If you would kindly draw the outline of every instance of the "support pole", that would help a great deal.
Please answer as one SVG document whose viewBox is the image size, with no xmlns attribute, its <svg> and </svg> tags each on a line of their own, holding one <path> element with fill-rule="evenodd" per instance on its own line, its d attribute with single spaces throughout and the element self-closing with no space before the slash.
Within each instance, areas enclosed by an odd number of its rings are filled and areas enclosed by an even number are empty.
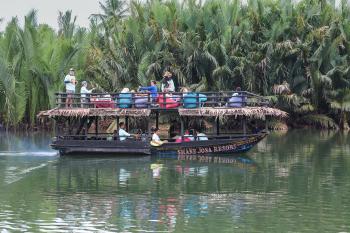
<svg viewBox="0 0 350 233">
<path fill-rule="evenodd" d="M 84 117 L 80 119 L 80 122 L 79 127 L 76 132 L 76 135 L 80 135 L 80 134 L 83 129 L 85 125 L 86 120 L 87 122 L 87 117 Z"/>
<path fill-rule="evenodd" d="M 268 119 L 269 118 L 265 117 L 265 130 L 268 131 Z"/>
<path fill-rule="evenodd" d="M 85 131 L 85 140 L 87 140 L 88 134 L 88 117 L 86 117 L 84 125 Z"/>
<path fill-rule="evenodd" d="M 55 135 L 58 136 L 60 135 L 59 126 L 59 118 L 55 118 L 54 121 Z"/>
<path fill-rule="evenodd" d="M 181 129 L 181 133 L 180 131 L 182 142 L 184 139 L 184 122 L 182 117 L 180 117 Z"/>
<path fill-rule="evenodd" d="M 72 129 L 71 122 L 71 118 L 68 118 L 68 122 L 67 120 L 68 126 L 68 135 L 70 135 L 71 137 L 72 133 Z"/>
<path fill-rule="evenodd" d="M 159 128 L 159 113 L 157 110 L 156 115 L 156 128 Z"/>
<path fill-rule="evenodd" d="M 216 119 L 216 134 L 219 135 L 220 133 L 220 120 L 219 115 Z"/>
<path fill-rule="evenodd" d="M 129 118 L 127 115 L 125 118 L 126 131 L 129 132 Z"/>
<path fill-rule="evenodd" d="M 98 118 L 96 115 L 95 120 L 95 134 L 97 137 L 98 133 Z"/>
<path fill-rule="evenodd" d="M 114 136 L 116 136 L 115 140 L 119 140 L 119 127 L 120 119 L 118 115 L 116 119 L 117 129 L 117 134 Z"/>
<path fill-rule="evenodd" d="M 246 135 L 247 131 L 247 123 L 245 118 L 242 119 L 243 127 L 243 131 L 244 137 Z"/>
<path fill-rule="evenodd" d="M 147 123 L 147 127 L 148 137 L 150 141 L 152 137 L 151 126 L 151 122 L 149 118 L 148 117 Z"/>
</svg>

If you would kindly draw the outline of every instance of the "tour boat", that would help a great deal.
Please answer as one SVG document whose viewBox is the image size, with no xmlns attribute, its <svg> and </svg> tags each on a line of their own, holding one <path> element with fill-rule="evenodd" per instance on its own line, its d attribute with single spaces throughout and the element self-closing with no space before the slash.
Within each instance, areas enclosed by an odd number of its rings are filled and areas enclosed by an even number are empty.
<svg viewBox="0 0 350 233">
<path fill-rule="evenodd" d="M 278 109 L 270 107 L 266 99 L 253 93 L 237 92 L 167 93 L 159 93 L 156 101 L 149 93 L 115 93 L 111 94 L 105 93 L 92 94 L 82 97 L 78 94 L 74 94 L 72 106 L 67 106 L 65 100 L 68 96 L 64 93 L 56 93 L 56 100 L 57 106 L 53 109 L 40 112 L 38 117 L 43 118 L 48 117 L 55 120 L 56 130 L 56 135 L 53 139 L 51 147 L 56 150 L 62 155 L 85 154 L 101 155 L 105 154 L 120 155 L 130 154 L 137 155 L 175 155 L 173 156 L 243 153 L 250 149 L 268 135 L 267 126 L 257 132 L 248 132 L 247 125 L 247 118 L 258 119 L 266 121 L 270 118 L 282 118 L 287 117 L 287 113 Z M 181 126 L 177 137 L 183 139 L 179 141 L 169 137 L 162 137 L 163 143 L 152 143 L 151 130 L 152 125 L 159 129 L 159 118 L 163 115 L 171 116 L 178 119 Z M 189 120 L 204 119 L 213 119 L 215 127 L 215 132 L 209 133 L 205 136 L 205 140 L 195 135 L 185 135 L 185 127 Z M 134 126 L 139 122 L 142 126 L 137 135 L 121 141 L 118 133 L 120 120 L 125 122 L 127 131 L 129 130 L 130 120 L 134 120 Z M 242 122 L 242 132 L 238 134 L 233 132 L 220 133 L 220 118 L 233 119 Z M 190 136 L 192 140 L 184 140 Z"/>
</svg>

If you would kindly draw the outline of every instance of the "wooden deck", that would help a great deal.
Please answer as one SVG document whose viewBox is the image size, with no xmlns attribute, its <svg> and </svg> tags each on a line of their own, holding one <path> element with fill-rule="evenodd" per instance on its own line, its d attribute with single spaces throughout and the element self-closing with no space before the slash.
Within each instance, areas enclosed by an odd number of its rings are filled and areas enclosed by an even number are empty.
<svg viewBox="0 0 350 233">
<path fill-rule="evenodd" d="M 267 116 L 279 118 L 287 117 L 287 113 L 278 109 L 271 107 L 267 99 L 249 92 L 200 92 L 196 93 L 167 93 L 159 93 L 157 98 L 152 97 L 151 93 L 114 93 L 110 94 L 104 93 L 99 93 L 81 96 L 80 94 L 75 94 L 70 97 L 74 100 L 72 105 L 68 106 L 66 102 L 68 95 L 65 93 L 56 93 L 56 108 L 40 112 L 37 117 L 93 117 L 116 116 L 121 117 L 125 116 L 138 117 L 148 117 L 153 112 L 160 112 L 164 111 L 176 113 L 181 116 L 211 116 L 215 117 L 220 116 L 242 116 L 262 119 Z"/>
</svg>

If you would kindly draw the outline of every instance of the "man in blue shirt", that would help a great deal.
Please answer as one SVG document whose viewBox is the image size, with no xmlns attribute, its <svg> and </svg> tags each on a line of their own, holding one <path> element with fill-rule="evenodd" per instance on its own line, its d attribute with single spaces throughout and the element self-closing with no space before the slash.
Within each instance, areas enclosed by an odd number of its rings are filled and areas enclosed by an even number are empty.
<svg viewBox="0 0 350 233">
<path fill-rule="evenodd" d="M 141 87 L 140 86 L 139 91 L 147 91 L 151 93 L 152 101 L 155 102 L 156 102 L 158 95 L 158 89 L 156 83 L 156 81 L 152 80 L 151 82 L 151 86 Z"/>
</svg>

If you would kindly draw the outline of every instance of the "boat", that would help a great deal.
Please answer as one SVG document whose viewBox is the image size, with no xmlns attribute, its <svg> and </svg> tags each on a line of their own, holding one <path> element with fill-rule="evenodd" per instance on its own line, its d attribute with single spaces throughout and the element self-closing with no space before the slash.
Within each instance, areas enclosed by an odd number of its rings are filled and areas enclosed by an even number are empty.
<svg viewBox="0 0 350 233">
<path fill-rule="evenodd" d="M 271 107 L 268 101 L 263 97 L 249 92 L 242 91 L 240 92 L 204 92 L 188 94 L 180 93 L 159 93 L 156 102 L 149 93 L 128 93 L 127 97 L 125 93 L 98 93 L 83 97 L 78 94 L 74 94 L 74 102 L 71 106 L 67 106 L 64 100 L 68 97 L 66 93 L 56 93 L 56 107 L 39 113 L 38 118 L 52 118 L 56 124 L 55 135 L 50 146 L 62 155 L 89 154 L 100 155 L 104 154 L 119 155 L 135 154 L 140 155 L 166 155 L 173 156 L 242 153 L 248 151 L 268 135 L 267 127 L 257 132 L 247 132 L 247 118 L 256 118 L 266 121 L 271 118 L 285 118 L 288 114 L 281 110 Z M 179 119 L 181 126 L 179 140 L 175 140 L 169 137 L 163 139 L 163 143 L 152 143 L 151 130 L 152 125 L 159 129 L 159 117 L 168 114 Z M 190 136 L 185 134 L 185 127 L 189 119 L 206 118 L 214 119 L 216 126 L 214 133 L 206 135 L 204 140 L 192 134 L 190 140 L 184 140 Z M 128 131 L 130 119 L 136 119 L 143 124 L 144 128 L 140 130 L 137 137 L 131 137 L 121 141 L 119 137 L 115 132 L 119 131 L 120 119 L 124 119 Z M 220 118 L 232 118 L 242 122 L 242 133 L 220 133 Z M 108 129 L 104 130 L 100 124 L 109 123 Z M 113 124 L 115 127 L 113 131 L 109 130 Z M 233 103 L 231 96 L 236 96 Z"/>
</svg>

